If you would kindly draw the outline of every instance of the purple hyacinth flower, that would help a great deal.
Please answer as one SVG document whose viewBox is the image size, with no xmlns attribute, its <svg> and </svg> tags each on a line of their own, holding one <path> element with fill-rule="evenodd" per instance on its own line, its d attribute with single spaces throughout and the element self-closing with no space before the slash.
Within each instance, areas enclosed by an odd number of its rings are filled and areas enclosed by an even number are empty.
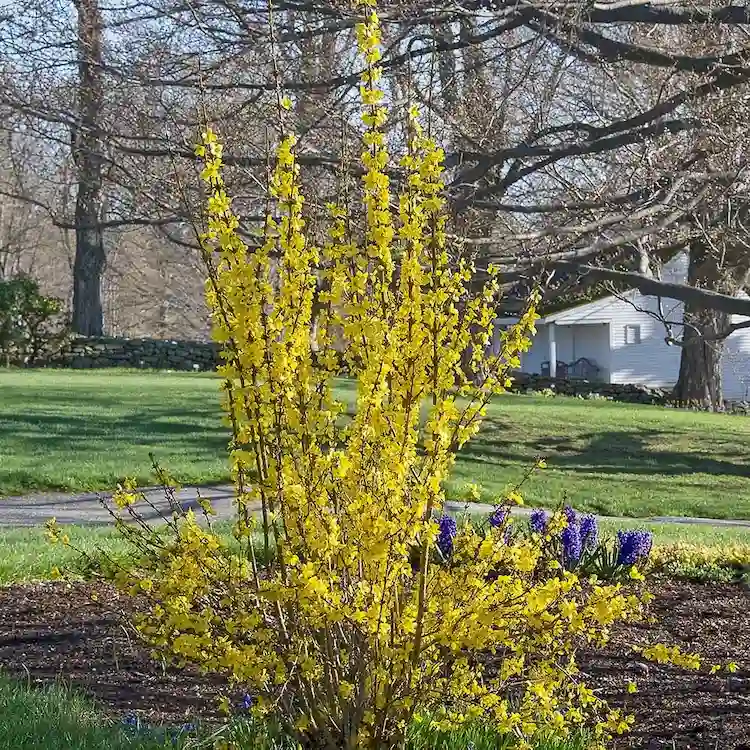
<svg viewBox="0 0 750 750">
<path fill-rule="evenodd" d="M 621 530 L 617 532 L 618 553 L 617 562 L 618 565 L 628 566 L 633 565 L 637 561 L 639 549 L 637 537 L 632 530 Z"/>
<path fill-rule="evenodd" d="M 529 517 L 529 525 L 532 531 L 540 534 L 544 534 L 549 520 L 549 514 L 544 509 L 533 510 Z"/>
<path fill-rule="evenodd" d="M 249 694 L 244 694 L 243 698 L 238 707 L 243 710 L 249 710 L 253 706 L 254 702 L 254 698 Z"/>
<path fill-rule="evenodd" d="M 641 557 L 644 558 L 648 557 L 650 555 L 653 545 L 653 534 L 645 530 L 641 532 Z"/>
<path fill-rule="evenodd" d="M 590 513 L 581 518 L 580 523 L 580 535 L 583 548 L 595 548 L 598 541 L 598 525 L 596 517 Z"/>
<path fill-rule="evenodd" d="M 578 519 L 577 515 L 575 511 L 572 507 L 566 505 L 563 510 L 565 516 L 568 524 L 568 526 L 573 526 L 578 524 Z"/>
<path fill-rule="evenodd" d="M 489 525 L 494 528 L 502 526 L 506 519 L 508 515 L 509 511 L 505 506 L 497 506 L 489 517 Z"/>
<path fill-rule="evenodd" d="M 563 549 L 563 560 L 565 564 L 576 564 L 580 559 L 582 551 L 582 547 L 580 530 L 578 526 L 570 523 L 561 533 L 561 538 Z"/>
<path fill-rule="evenodd" d="M 631 566 L 637 563 L 641 559 L 647 557 L 650 553 L 652 546 L 653 538 L 650 532 L 643 530 L 621 530 L 617 532 L 618 550 L 617 565 Z"/>
<path fill-rule="evenodd" d="M 457 532 L 457 525 L 455 519 L 448 515 L 443 515 L 438 519 L 439 533 L 437 539 L 437 545 L 444 557 L 450 556 L 453 549 L 453 539 Z"/>
</svg>

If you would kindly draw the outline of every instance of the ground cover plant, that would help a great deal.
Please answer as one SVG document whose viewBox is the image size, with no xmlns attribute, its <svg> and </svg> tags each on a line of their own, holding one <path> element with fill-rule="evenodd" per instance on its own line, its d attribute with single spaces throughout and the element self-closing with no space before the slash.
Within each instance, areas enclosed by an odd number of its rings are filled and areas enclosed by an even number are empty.
<svg viewBox="0 0 750 750">
<path fill-rule="evenodd" d="M 163 750 L 168 747 L 177 750 L 185 745 L 181 740 L 183 727 L 162 731 L 133 733 L 127 723 L 105 716 L 88 700 L 62 683 L 35 686 L 0 676 L 0 747 L 15 750 L 126 750 Z"/>
<path fill-rule="evenodd" d="M 750 438 L 750 420 L 742 416 L 696 413 L 658 407 L 581 400 L 504 394 L 491 400 L 481 431 L 457 456 L 448 496 L 459 499 L 467 482 L 480 483 L 489 502 L 522 477 L 535 455 L 546 455 L 548 468 L 525 487 L 526 503 L 556 508 L 563 496 L 577 509 L 609 515 L 645 516 L 688 515 L 750 519 L 750 483 L 744 470 Z M 143 485 L 151 482 L 149 453 L 154 451 L 184 484 L 209 484 L 230 479 L 225 454 L 229 431 L 215 419 L 218 377 L 188 373 L 146 373 L 131 371 L 0 371 L 0 495 L 57 490 L 109 490 L 126 476 L 136 477 Z M 354 384 L 342 378 L 336 385 L 336 396 L 349 405 L 355 400 Z"/>
</svg>

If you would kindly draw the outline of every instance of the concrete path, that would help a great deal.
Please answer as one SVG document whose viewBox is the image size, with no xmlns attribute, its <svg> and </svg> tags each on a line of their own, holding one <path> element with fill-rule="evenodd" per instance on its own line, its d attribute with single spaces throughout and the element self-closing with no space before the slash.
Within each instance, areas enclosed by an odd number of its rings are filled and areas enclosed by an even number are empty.
<svg viewBox="0 0 750 750">
<path fill-rule="evenodd" d="M 0 498 L 0 526 L 11 527 L 26 527 L 42 525 L 54 516 L 61 525 L 105 526 L 112 523 L 111 517 L 101 503 L 100 498 L 107 495 L 95 493 L 69 494 L 53 493 L 44 495 Z M 233 518 L 233 487 L 228 485 L 201 488 L 184 488 L 178 495 L 178 500 L 186 507 L 198 507 L 196 500 L 199 496 L 210 500 L 217 514 L 217 520 Z M 725 520 L 685 517 L 660 516 L 636 519 L 645 523 L 669 523 L 695 525 L 706 525 L 717 528 L 750 528 L 750 521 L 738 520 Z M 161 511 L 169 511 L 161 489 L 154 488 L 145 490 L 146 497 L 155 506 L 154 510 L 144 503 L 139 506 L 144 517 L 155 520 Z M 446 512 L 457 514 L 467 510 L 473 515 L 488 515 L 494 506 L 478 503 L 468 504 L 451 501 L 446 504 Z M 525 516 L 532 512 L 530 508 L 520 507 L 513 510 L 515 514 Z M 599 516 L 603 520 L 621 521 L 634 520 L 608 516 Z"/>
</svg>

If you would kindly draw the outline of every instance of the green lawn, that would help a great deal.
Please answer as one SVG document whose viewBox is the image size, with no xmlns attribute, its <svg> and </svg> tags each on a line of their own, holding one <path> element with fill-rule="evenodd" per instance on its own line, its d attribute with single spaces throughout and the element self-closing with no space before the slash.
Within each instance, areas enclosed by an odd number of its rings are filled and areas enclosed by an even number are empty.
<svg viewBox="0 0 750 750">
<path fill-rule="evenodd" d="M 750 519 L 750 418 L 572 399 L 506 395 L 494 400 L 481 433 L 460 455 L 449 490 L 454 498 L 467 481 L 482 484 L 488 501 L 521 479 L 536 455 L 546 455 L 549 468 L 536 474 L 524 488 L 527 504 L 553 506 L 565 499 L 579 509 L 614 515 L 693 515 Z M 109 489 L 125 475 L 149 482 L 149 451 L 185 483 L 211 483 L 227 479 L 226 450 L 228 434 L 219 417 L 217 379 L 211 375 L 112 371 L 0 371 L 0 495 L 47 490 Z M 350 395 L 351 384 L 341 383 Z"/>
<path fill-rule="evenodd" d="M 77 552 L 61 545 L 53 545 L 48 542 L 41 527 L 24 528 L 0 528 L 0 586 L 29 581 L 50 579 L 53 567 L 71 573 L 86 574 L 85 565 Z M 635 521 L 601 522 L 601 535 L 613 538 L 618 529 L 632 527 L 645 528 L 653 532 L 655 544 L 672 544 L 678 542 L 716 547 L 725 547 L 729 545 L 750 545 L 750 531 L 742 528 L 715 528 L 703 525 L 671 524 L 646 524 Z M 121 557 L 129 550 L 124 540 L 112 528 L 66 526 L 65 530 L 74 546 L 78 549 L 92 555 L 104 552 L 115 558 Z M 215 527 L 229 545 L 234 544 L 229 524 L 223 522 Z"/>
<path fill-rule="evenodd" d="M 474 481 L 497 493 L 507 482 L 519 481 L 533 455 L 545 455 L 549 466 L 530 479 L 525 492 L 527 504 L 551 506 L 565 499 L 578 509 L 609 515 L 643 516 L 691 516 L 750 519 L 750 418 L 737 415 L 709 414 L 654 407 L 560 397 L 552 398 L 506 395 L 495 400 L 479 435 L 463 450 L 454 472 L 454 487 L 468 481 Z"/>
<path fill-rule="evenodd" d="M 126 726 L 121 720 L 105 716 L 104 711 L 64 684 L 55 684 L 38 687 L 0 677 L 0 750 L 212 750 L 220 746 L 249 750 L 292 750 L 299 745 L 292 740 L 259 724 L 235 720 L 222 727 L 211 729 L 191 726 L 173 727 Z M 469 747 L 479 750 L 511 750 L 515 742 L 494 732 L 487 726 L 477 722 L 452 732 L 431 731 L 423 724 L 410 730 L 406 746 L 407 750 L 464 750 Z M 534 744 L 535 750 L 584 750 L 586 744 L 582 736 L 566 740 L 543 740 Z M 224 740 L 226 744 L 216 744 L 215 739 Z"/>
<path fill-rule="evenodd" d="M 124 725 L 106 719 L 87 701 L 61 684 L 37 689 L 0 677 L 0 748 L 11 750 L 127 750 L 153 750 L 171 748 L 175 750 L 184 746 L 183 742 L 173 743 L 168 733 L 161 732 L 160 737 L 155 734 L 129 732 Z"/>
<path fill-rule="evenodd" d="M 183 373 L 141 373 L 129 371 L 0 371 L 0 495 L 19 494 L 45 490 L 92 490 L 112 488 L 124 476 L 134 476 L 145 482 L 151 481 L 149 452 L 153 450 L 159 460 L 186 483 L 210 483 L 228 478 L 226 455 L 228 432 L 221 422 L 217 378 L 210 375 Z"/>
</svg>

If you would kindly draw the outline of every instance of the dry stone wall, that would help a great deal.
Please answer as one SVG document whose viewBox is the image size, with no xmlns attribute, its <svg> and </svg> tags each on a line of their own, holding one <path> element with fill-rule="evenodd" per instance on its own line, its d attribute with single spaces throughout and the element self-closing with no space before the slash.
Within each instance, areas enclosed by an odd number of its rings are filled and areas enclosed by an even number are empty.
<svg viewBox="0 0 750 750">
<path fill-rule="evenodd" d="M 65 349 L 45 364 L 78 369 L 125 367 L 144 369 L 165 369 L 189 371 L 211 371 L 220 363 L 219 346 L 212 342 L 165 340 L 141 338 L 89 338 L 79 337 L 71 340 Z M 551 390 L 561 395 L 584 396 L 597 395 L 615 400 L 639 403 L 665 403 L 668 391 L 641 386 L 599 383 L 591 381 L 554 379 L 525 373 L 515 373 L 513 390 L 521 392 Z"/>
<path fill-rule="evenodd" d="M 705 407 L 699 405 L 679 404 L 674 401 L 671 389 L 651 388 L 643 385 L 625 384 L 610 384 L 576 379 L 570 380 L 557 379 L 524 373 L 515 373 L 512 390 L 523 393 L 551 391 L 556 394 L 582 398 L 603 398 L 620 402 L 668 406 L 676 408 L 704 411 Z M 728 413 L 750 415 L 750 402 L 725 401 L 719 411 Z"/>
<path fill-rule="evenodd" d="M 213 371 L 220 362 L 218 345 L 212 342 L 149 339 L 145 338 L 90 338 L 78 337 L 72 339 L 60 353 L 40 365 L 84 369 L 122 367 L 141 369 L 152 369 L 190 371 Z M 629 384 L 611 384 L 578 379 L 564 380 L 517 372 L 514 376 L 513 391 L 519 392 L 552 391 L 556 394 L 586 398 L 600 397 L 622 402 L 646 404 L 670 404 L 670 390 Z M 750 410 L 750 405 L 741 404 L 743 414 Z M 736 404 L 731 411 L 737 411 Z"/>
<path fill-rule="evenodd" d="M 66 367 L 77 369 L 123 367 L 146 369 L 160 369 L 194 371 L 213 371 L 219 363 L 219 346 L 212 342 L 182 341 L 171 340 L 110 338 L 74 338 L 61 352 L 44 364 L 49 366 Z"/>
<path fill-rule="evenodd" d="M 666 389 L 650 388 L 646 386 L 629 384 L 613 384 L 577 379 L 565 380 L 518 372 L 514 374 L 514 381 L 512 390 L 519 392 L 544 391 L 548 389 L 560 395 L 587 397 L 597 396 L 623 402 L 650 404 L 663 404 L 668 402 L 670 395 L 670 391 Z"/>
</svg>

